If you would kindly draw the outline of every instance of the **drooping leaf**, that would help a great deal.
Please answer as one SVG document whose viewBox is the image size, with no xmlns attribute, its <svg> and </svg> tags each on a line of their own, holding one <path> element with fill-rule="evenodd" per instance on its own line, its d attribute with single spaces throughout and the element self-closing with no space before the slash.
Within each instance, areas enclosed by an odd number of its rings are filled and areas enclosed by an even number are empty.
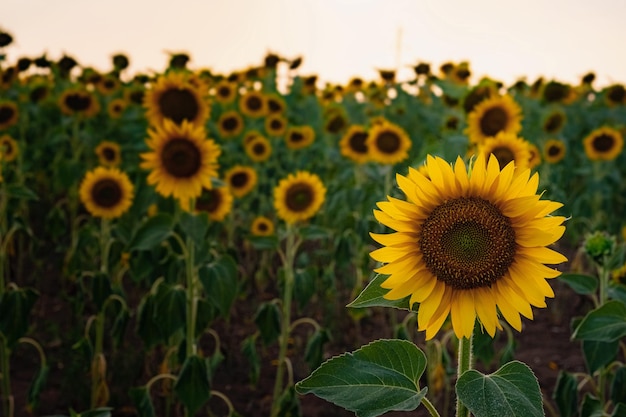
<svg viewBox="0 0 626 417">
<path fill-rule="evenodd" d="M 324 345 L 330 340 L 330 333 L 325 329 L 318 329 L 309 339 L 306 346 L 304 357 L 305 360 L 311 369 L 317 368 L 322 362 L 323 358 L 324 349 Z"/>
<path fill-rule="evenodd" d="M 377 340 L 351 353 L 346 353 L 326 361 L 309 376 L 296 384 L 296 391 L 301 394 L 311 393 L 348 410 L 355 412 L 358 417 L 377 417 L 389 411 L 411 411 L 418 407 L 428 388 L 419 389 L 419 380 L 426 367 L 426 356 L 414 343 L 401 340 Z"/>
<path fill-rule="evenodd" d="M 187 356 L 183 364 L 179 375 L 174 386 L 175 393 L 189 411 L 189 415 L 193 415 L 210 399 L 211 391 L 209 372 L 206 361 L 197 355 Z"/>
<path fill-rule="evenodd" d="M 553 396 L 559 410 L 559 415 L 562 417 L 571 417 L 576 415 L 578 406 L 578 395 L 577 382 L 574 376 L 568 372 L 560 371 L 557 380 Z"/>
<path fill-rule="evenodd" d="M 172 234 L 173 226 L 173 217 L 166 213 L 160 213 L 148 218 L 144 223 L 142 223 L 133 235 L 129 244 L 129 250 L 149 250 L 159 245 Z"/>
<path fill-rule="evenodd" d="M 613 379 L 611 386 L 610 399 L 615 403 L 624 403 L 626 407 L 626 366 L 621 366 L 614 372 Z"/>
<path fill-rule="evenodd" d="M 206 265 L 199 270 L 199 278 L 205 291 L 207 297 L 210 301 L 219 311 L 224 317 L 228 317 L 232 305 L 237 296 L 239 289 L 237 266 L 232 256 L 224 255 L 219 258 L 210 264 Z"/>
<path fill-rule="evenodd" d="M 179 221 L 179 225 L 182 230 L 187 236 L 191 237 L 195 244 L 199 247 L 203 245 L 207 231 L 209 227 L 208 216 L 203 213 L 196 214 L 184 211 L 181 214 Z"/>
<path fill-rule="evenodd" d="M 0 298 L 0 331 L 4 336 L 10 349 L 18 340 L 28 332 L 30 312 L 38 297 L 38 293 L 34 290 L 30 288 L 17 288 L 4 292 Z"/>
<path fill-rule="evenodd" d="M 260 367 L 261 369 L 260 359 L 256 349 L 256 342 L 257 334 L 247 337 L 242 343 L 241 350 L 244 356 L 246 357 L 250 364 L 249 376 L 252 384 L 256 385 L 260 375 Z"/>
<path fill-rule="evenodd" d="M 537 379 L 530 368 L 522 362 L 511 361 L 492 374 L 484 375 L 475 370 L 469 370 L 462 374 L 456 383 L 456 392 L 459 398 L 475 417 L 499 417 L 504 416 L 519 417 L 544 416 L 541 393 Z"/>
<path fill-rule="evenodd" d="M 588 393 L 584 397 L 580 409 L 580 417 L 602 417 L 605 415 L 603 409 L 601 401 L 596 397 Z"/>
<path fill-rule="evenodd" d="M 139 417 L 156 417 L 154 406 L 153 406 L 150 394 L 145 386 L 140 387 L 134 387 L 129 390 L 129 395 L 138 413 Z"/>
<path fill-rule="evenodd" d="M 261 335 L 261 339 L 266 346 L 274 342 L 278 337 L 280 333 L 281 320 L 279 308 L 275 303 L 265 302 L 260 305 L 254 319 L 256 325 Z"/>
<path fill-rule="evenodd" d="M 28 405 L 35 410 L 39 403 L 39 397 L 46 383 L 49 372 L 49 366 L 44 364 L 40 368 L 35 375 L 31 384 L 28 391 Z"/>
<path fill-rule="evenodd" d="M 606 342 L 612 342 L 620 339 L 626 335 L 626 305 L 619 301 L 612 300 L 591 311 L 586 315 L 574 331 L 572 337 L 581 340 L 590 340 Z"/>
<path fill-rule="evenodd" d="M 403 299 L 397 300 L 388 300 L 383 297 L 389 290 L 380 287 L 380 284 L 386 280 L 388 276 L 378 274 L 359 295 L 356 299 L 347 305 L 347 307 L 355 308 L 376 307 L 374 306 L 389 307 L 413 311 L 417 311 L 409 309 L 409 296 Z"/>
</svg>

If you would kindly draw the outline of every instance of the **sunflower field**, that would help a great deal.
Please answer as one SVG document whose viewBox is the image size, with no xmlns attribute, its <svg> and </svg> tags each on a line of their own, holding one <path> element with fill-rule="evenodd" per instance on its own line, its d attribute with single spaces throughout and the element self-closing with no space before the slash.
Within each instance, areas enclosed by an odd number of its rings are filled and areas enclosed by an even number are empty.
<svg viewBox="0 0 626 417">
<path fill-rule="evenodd" d="M 598 86 L 591 71 L 576 84 L 541 78 L 507 85 L 487 77 L 473 83 L 470 62 L 416 63 L 412 79 L 398 80 L 394 70 L 380 70 L 378 80 L 352 79 L 342 86 L 299 72 L 302 61 L 268 53 L 259 64 L 226 75 L 191 67 L 188 54 L 171 54 L 162 72 L 129 74 L 129 56 L 115 54 L 108 69 L 85 67 L 73 56 L 6 58 L 13 36 L 0 31 L 0 416 L 304 416 L 495 416 L 626 416 L 626 151 L 626 88 L 620 84 Z"/>
</svg>

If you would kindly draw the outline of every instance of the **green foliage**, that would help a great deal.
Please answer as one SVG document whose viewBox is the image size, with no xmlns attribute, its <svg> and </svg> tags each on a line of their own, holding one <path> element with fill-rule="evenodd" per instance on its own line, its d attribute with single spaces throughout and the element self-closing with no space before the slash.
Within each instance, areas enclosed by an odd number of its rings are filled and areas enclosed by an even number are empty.
<svg viewBox="0 0 626 417">
<path fill-rule="evenodd" d="M 211 395 L 211 391 L 209 370 L 206 360 L 196 355 L 193 355 L 186 358 L 179 375 L 174 386 L 176 394 L 189 411 L 191 415 L 195 414 L 209 399 Z"/>
</svg>

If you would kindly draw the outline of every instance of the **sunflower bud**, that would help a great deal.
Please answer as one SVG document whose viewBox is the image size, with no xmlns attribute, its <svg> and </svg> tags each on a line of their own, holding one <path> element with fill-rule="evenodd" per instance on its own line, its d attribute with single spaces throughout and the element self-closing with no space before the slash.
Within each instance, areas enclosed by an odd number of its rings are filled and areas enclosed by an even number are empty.
<svg viewBox="0 0 626 417">
<path fill-rule="evenodd" d="M 614 236 L 609 236 L 606 232 L 600 231 L 595 232 L 587 235 L 584 242 L 584 249 L 587 254 L 593 261 L 602 266 L 607 258 L 611 256 L 614 251 L 616 241 Z"/>
</svg>

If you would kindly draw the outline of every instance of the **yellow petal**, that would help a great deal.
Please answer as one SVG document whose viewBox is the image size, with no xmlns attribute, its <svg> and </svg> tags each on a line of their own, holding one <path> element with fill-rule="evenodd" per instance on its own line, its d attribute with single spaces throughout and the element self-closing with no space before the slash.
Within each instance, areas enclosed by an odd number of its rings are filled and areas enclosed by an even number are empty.
<svg viewBox="0 0 626 417">
<path fill-rule="evenodd" d="M 411 306 L 415 303 L 421 303 L 430 296 L 438 282 L 431 272 L 424 268 L 424 269 L 417 271 L 415 275 L 410 279 L 419 285 L 419 289 L 414 292 L 411 297 Z"/>
<path fill-rule="evenodd" d="M 545 264 L 559 264 L 565 262 L 568 260 L 564 255 L 549 248 L 545 247 L 521 247 L 517 250 L 517 254 L 536 260 L 538 262 Z"/>
<path fill-rule="evenodd" d="M 429 340 L 437 334 L 443 324 L 446 320 L 450 312 L 452 295 L 453 291 L 451 287 L 446 286 L 443 294 L 437 309 L 434 313 L 432 317 L 426 327 L 421 330 L 426 330 L 425 339 Z M 418 312 L 418 323 L 419 321 L 419 310 Z"/>
<path fill-rule="evenodd" d="M 408 254 L 413 254 L 419 250 L 419 248 L 416 243 L 413 247 L 408 246 L 399 248 L 394 246 L 380 248 L 371 252 L 370 253 L 370 257 L 379 262 L 388 263 L 394 262 Z"/>
<path fill-rule="evenodd" d="M 401 232 L 411 232 L 415 231 L 415 225 L 411 222 L 403 221 L 394 219 L 386 213 L 378 210 L 374 210 L 374 216 L 379 222 L 388 227 L 396 231 Z"/>
<path fill-rule="evenodd" d="M 498 319 L 494 294 L 490 288 L 478 288 L 474 290 L 475 292 L 475 304 L 476 312 L 481 323 L 489 335 L 493 338 L 495 335 L 495 331 L 498 324 Z"/>
<path fill-rule="evenodd" d="M 428 324 L 435 313 L 437 309 L 440 305 L 443 296 L 447 286 L 441 281 L 437 281 L 435 286 L 431 293 L 420 305 L 418 313 L 418 328 L 421 330 L 425 330 Z"/>
<path fill-rule="evenodd" d="M 389 274 L 403 273 L 410 276 L 418 269 L 418 267 L 422 260 L 421 255 L 413 253 L 409 253 L 393 262 L 385 265 L 376 269 L 375 268 L 375 272 L 386 275 Z"/>
<path fill-rule="evenodd" d="M 470 338 L 474 327 L 476 317 L 476 313 L 474 305 L 474 298 L 472 290 L 457 290 L 453 293 L 451 305 L 451 318 L 454 332 L 459 338 L 463 337 Z"/>
<path fill-rule="evenodd" d="M 409 233 L 398 233 L 380 234 L 369 232 L 372 239 L 381 244 L 385 246 L 400 246 L 408 244 L 412 244 L 417 242 L 417 236 Z"/>
</svg>

